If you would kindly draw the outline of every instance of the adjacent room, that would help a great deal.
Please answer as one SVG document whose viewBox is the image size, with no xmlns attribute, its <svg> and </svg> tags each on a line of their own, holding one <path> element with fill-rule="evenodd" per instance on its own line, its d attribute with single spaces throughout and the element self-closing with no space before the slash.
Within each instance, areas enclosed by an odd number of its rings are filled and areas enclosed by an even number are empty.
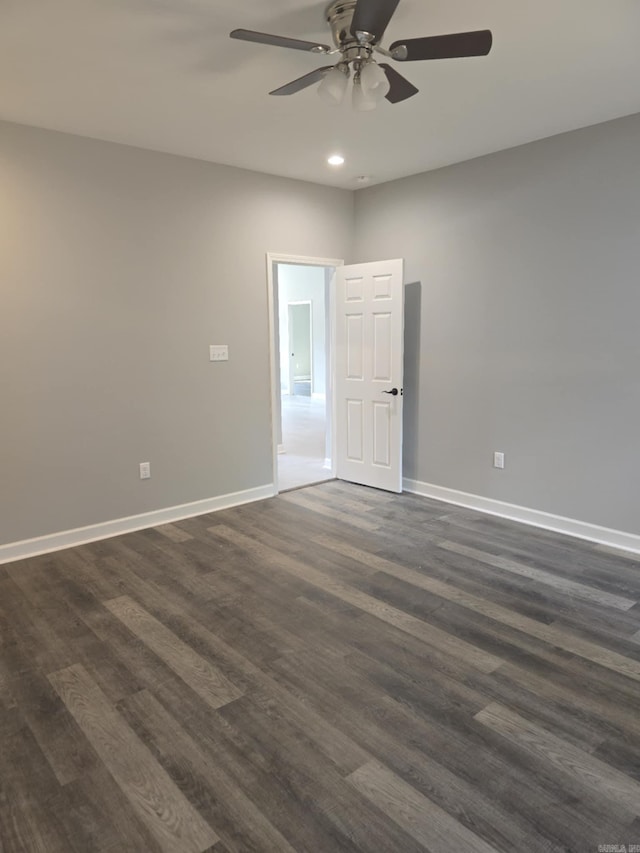
<svg viewBox="0 0 640 853">
<path fill-rule="evenodd" d="M 368 0 L 316 1 L 90 0 L 0 3 L 0 850 L 7 853 L 399 853 L 583 853 L 640 848 L 640 286 L 640 6 L 635 0 L 518 4 L 504 0 Z"/>
<path fill-rule="evenodd" d="M 278 353 L 279 393 L 275 406 L 278 411 L 277 484 L 279 492 L 332 479 L 330 408 L 326 390 L 330 388 L 330 289 L 334 267 L 280 263 L 275 265 L 274 286 L 274 307 L 277 311 L 274 324 L 274 337 L 271 348 Z"/>
</svg>

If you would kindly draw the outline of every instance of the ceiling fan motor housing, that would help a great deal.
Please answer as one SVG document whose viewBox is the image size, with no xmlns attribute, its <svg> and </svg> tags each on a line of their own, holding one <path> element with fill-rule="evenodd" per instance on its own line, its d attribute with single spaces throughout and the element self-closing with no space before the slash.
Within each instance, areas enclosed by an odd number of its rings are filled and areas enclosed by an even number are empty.
<svg viewBox="0 0 640 853">
<path fill-rule="evenodd" d="M 358 0 L 335 0 L 326 8 L 326 19 L 329 24 L 335 46 L 342 52 L 346 61 L 362 57 L 363 51 L 370 55 L 372 50 L 368 43 L 362 43 L 351 31 L 353 18 Z M 353 52 L 352 56 L 348 55 Z"/>
</svg>

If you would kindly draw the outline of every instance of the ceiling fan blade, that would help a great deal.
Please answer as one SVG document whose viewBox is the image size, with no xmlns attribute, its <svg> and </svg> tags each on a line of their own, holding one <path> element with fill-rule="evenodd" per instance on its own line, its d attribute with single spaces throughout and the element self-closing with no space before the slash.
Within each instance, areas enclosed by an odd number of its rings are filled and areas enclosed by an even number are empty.
<svg viewBox="0 0 640 853">
<path fill-rule="evenodd" d="M 299 50 L 308 52 L 321 53 L 328 53 L 331 49 L 328 45 L 269 34 L 242 29 L 235 29 L 230 34 L 230 38 L 241 40 Z"/>
<path fill-rule="evenodd" d="M 320 81 L 328 71 L 335 66 L 323 66 L 312 71 L 269 93 L 271 95 L 281 96 L 294 94 Z"/>
<path fill-rule="evenodd" d="M 399 0 L 358 0 L 354 13 L 351 26 L 352 35 L 361 30 L 374 35 L 376 43 L 380 41 L 398 5 Z"/>
<path fill-rule="evenodd" d="M 492 48 L 492 33 L 488 30 L 477 31 L 412 39 L 394 42 L 389 49 L 395 59 L 399 61 L 429 60 L 487 55 Z"/>
<path fill-rule="evenodd" d="M 391 66 L 385 63 L 379 63 L 380 67 L 383 68 L 388 80 L 390 84 L 390 89 L 385 98 L 392 103 L 397 103 L 407 99 L 413 96 L 419 92 L 417 88 Z"/>
</svg>

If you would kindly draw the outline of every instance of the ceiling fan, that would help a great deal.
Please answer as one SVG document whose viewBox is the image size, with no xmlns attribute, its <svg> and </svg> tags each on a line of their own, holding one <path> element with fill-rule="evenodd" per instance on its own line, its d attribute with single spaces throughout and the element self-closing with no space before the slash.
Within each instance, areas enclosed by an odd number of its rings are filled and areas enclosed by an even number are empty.
<svg viewBox="0 0 640 853">
<path fill-rule="evenodd" d="M 333 0 L 326 10 L 326 19 L 330 27 L 335 47 L 323 44 L 243 29 L 236 29 L 230 33 L 231 38 L 330 56 L 341 54 L 337 64 L 324 66 L 268 93 L 275 96 L 292 95 L 320 81 L 319 94 L 326 99 L 338 103 L 343 99 L 349 78 L 353 78 L 353 105 L 356 110 L 372 110 L 383 96 L 391 103 L 401 102 L 418 93 L 417 88 L 387 63 L 376 63 L 374 53 L 401 62 L 477 56 L 486 56 L 492 47 L 492 32 L 487 30 L 406 39 L 393 42 L 387 50 L 379 45 L 400 0 Z"/>
</svg>

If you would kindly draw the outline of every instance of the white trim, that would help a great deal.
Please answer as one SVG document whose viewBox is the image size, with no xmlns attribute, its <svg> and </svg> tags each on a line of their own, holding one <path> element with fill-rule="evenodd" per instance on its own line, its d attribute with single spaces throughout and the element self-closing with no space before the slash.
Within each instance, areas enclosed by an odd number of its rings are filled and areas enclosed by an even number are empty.
<svg viewBox="0 0 640 853">
<path fill-rule="evenodd" d="M 328 403 L 327 414 L 331 419 L 330 447 L 331 459 L 330 471 L 333 478 L 337 478 L 337 422 L 336 371 L 336 336 L 337 314 L 336 285 L 336 270 L 334 269 L 329 288 L 329 314 L 330 318 L 329 331 L 330 342 L 329 357 L 328 383 L 326 389 Z"/>
<path fill-rule="evenodd" d="M 280 391 L 277 386 L 277 361 L 279 357 L 275 335 L 275 295 L 274 264 L 288 264 L 334 268 L 344 265 L 344 259 L 321 258 L 279 253 L 266 252 L 269 346 L 271 401 L 272 457 L 272 473 L 276 495 L 278 491 L 278 467 L 279 395 Z M 332 441 L 335 434 L 333 421 L 335 409 L 333 405 L 327 415 L 331 420 Z M 333 368 L 333 360 L 331 350 L 328 355 L 330 362 L 329 372 L 331 380 Z M 334 342 L 333 334 L 334 318 L 331 313 L 330 323 L 332 346 Z M 330 302 L 333 311 L 333 281 L 330 288 Z"/>
<path fill-rule="evenodd" d="M 612 547 L 640 554 L 640 535 L 625 532 L 500 501 L 406 478 L 403 483 L 405 491 L 425 497 L 473 509 L 478 511 L 523 523 Z"/>
<path fill-rule="evenodd" d="M 323 469 L 327 470 L 332 471 L 332 460 L 329 458 L 325 458 L 324 461 L 323 465 Z"/>
<path fill-rule="evenodd" d="M 272 497 L 276 494 L 274 483 L 238 492 L 101 523 L 0 546 L 0 564 L 6 563 L 60 550 L 192 517 Z"/>
</svg>

